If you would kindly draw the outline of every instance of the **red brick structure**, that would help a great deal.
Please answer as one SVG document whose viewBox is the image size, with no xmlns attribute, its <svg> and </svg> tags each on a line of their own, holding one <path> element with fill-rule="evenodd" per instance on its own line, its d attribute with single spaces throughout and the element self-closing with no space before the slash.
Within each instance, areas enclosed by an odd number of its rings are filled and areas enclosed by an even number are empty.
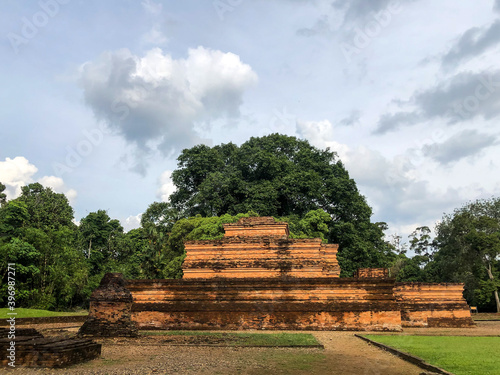
<svg viewBox="0 0 500 375">
<path fill-rule="evenodd" d="M 354 277 L 359 278 L 389 278 L 389 270 L 385 268 L 359 268 L 355 273 Z"/>
<path fill-rule="evenodd" d="M 283 222 L 275 222 L 272 217 L 261 217 L 257 218 L 242 218 L 237 224 L 224 224 L 225 236 L 222 240 L 214 241 L 186 241 L 185 246 L 187 255 L 183 265 L 184 279 L 199 278 L 264 278 L 285 277 L 304 278 L 327 277 L 340 277 L 340 269 L 336 256 L 338 249 L 338 245 L 330 244 L 322 244 L 321 239 L 289 239 L 288 224 Z"/>
<path fill-rule="evenodd" d="M 129 280 L 127 286 L 134 298 L 132 310 L 132 319 L 138 323 L 140 329 L 274 329 L 315 330 L 401 330 L 400 310 L 393 294 L 393 281 L 376 279 L 360 281 L 352 279 L 334 278 L 318 278 L 222 278 L 175 280 Z"/>
<path fill-rule="evenodd" d="M 0 365 L 5 368 L 16 367 L 30 367 L 53 368 L 65 367 L 94 359 L 99 357 L 101 353 L 101 344 L 96 343 L 89 339 L 83 339 L 63 337 L 56 337 L 44 338 L 39 332 L 34 329 L 26 329 L 20 328 L 15 330 L 16 338 L 8 338 L 10 331 L 4 328 L 0 330 Z"/>
<path fill-rule="evenodd" d="M 322 244 L 321 239 L 289 239 L 288 223 L 276 222 L 270 217 L 242 218 L 238 223 L 224 225 L 225 235 L 223 239 L 214 241 L 189 241 L 185 243 L 186 257 L 183 266 L 184 278 L 180 280 L 128 280 L 125 285 L 132 295 L 131 318 L 141 329 L 250 329 L 339 330 L 401 330 L 401 326 L 472 326 L 469 309 L 462 296 L 463 284 L 418 284 L 396 283 L 386 269 L 359 269 L 354 278 L 340 278 L 340 269 L 336 257 L 338 245 Z M 100 309 L 110 311 L 103 299 L 92 314 L 98 317 Z"/>
<path fill-rule="evenodd" d="M 469 307 L 463 297 L 463 284 L 433 283 L 396 283 L 394 290 L 396 298 L 400 305 L 402 325 L 404 327 L 464 327 L 473 325 Z"/>
<path fill-rule="evenodd" d="M 114 337 L 118 336 L 131 337 L 136 337 L 138 334 L 136 323 L 131 320 L 131 309 L 133 301 L 131 293 L 125 286 L 125 281 L 120 273 L 107 273 L 101 281 L 100 285 L 92 294 L 90 300 L 89 316 L 80 329 L 78 334 L 80 336 Z"/>
</svg>

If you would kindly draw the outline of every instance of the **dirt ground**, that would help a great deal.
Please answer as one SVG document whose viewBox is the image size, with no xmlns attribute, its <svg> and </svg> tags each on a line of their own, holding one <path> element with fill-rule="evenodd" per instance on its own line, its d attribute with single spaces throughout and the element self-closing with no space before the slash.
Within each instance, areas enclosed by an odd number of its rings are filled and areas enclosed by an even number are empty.
<svg viewBox="0 0 500 375">
<path fill-rule="evenodd" d="M 325 374 L 360 375 L 418 375 L 424 372 L 421 369 L 402 360 L 397 357 L 372 346 L 353 335 L 357 332 L 340 332 L 310 331 L 326 349 L 280 348 L 241 348 L 198 346 L 173 346 L 166 342 L 164 337 L 145 337 L 127 340 L 119 339 L 96 340 L 103 344 L 101 358 L 90 362 L 59 370 L 50 370 L 18 368 L 14 370 L 0 370 L 0 374 L 96 374 L 182 374 L 191 375 L 234 374 L 257 375 L 302 374 L 321 375 Z M 477 327 L 464 329 L 421 329 L 417 328 L 407 329 L 397 334 L 408 335 L 467 335 L 478 336 L 491 335 L 500 336 L 500 321 L 492 322 L 477 322 Z M 46 335 L 75 334 L 79 326 L 50 324 L 42 326 L 24 326 L 36 328 Z"/>
</svg>

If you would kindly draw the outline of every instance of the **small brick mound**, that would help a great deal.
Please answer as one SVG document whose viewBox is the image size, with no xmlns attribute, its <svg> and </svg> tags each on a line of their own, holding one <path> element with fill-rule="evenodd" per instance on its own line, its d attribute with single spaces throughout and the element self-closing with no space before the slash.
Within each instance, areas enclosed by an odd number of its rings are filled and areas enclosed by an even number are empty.
<svg viewBox="0 0 500 375">
<path fill-rule="evenodd" d="M 43 338 L 43 335 L 33 328 L 17 328 L 15 331 L 15 336 L 18 337 L 29 337 L 36 338 L 38 337 Z M 6 328 L 0 328 L 0 339 L 8 338 L 10 332 L 11 334 L 12 332 L 10 329 Z"/>
<path fill-rule="evenodd" d="M 39 332 L 34 329 L 16 329 L 16 336 L 13 340 L 8 338 L 6 330 L 2 329 L 0 332 L 0 362 L 3 367 L 9 367 L 9 363 L 14 362 L 15 367 L 36 367 L 55 368 L 68 366 L 94 359 L 99 357 L 101 353 L 101 344 L 96 343 L 89 339 L 84 339 L 57 337 L 44 338 Z M 14 353 L 15 359 L 9 357 Z M 11 344 L 15 342 L 14 346 Z"/>
<path fill-rule="evenodd" d="M 94 337 L 138 337 L 138 331 L 136 323 L 131 321 L 131 308 L 133 300 L 131 292 L 125 286 L 125 281 L 120 273 L 107 273 L 101 281 L 100 286 L 91 294 L 90 303 L 89 314 L 87 319 L 78 332 L 78 336 L 83 337 L 87 336 Z"/>
</svg>

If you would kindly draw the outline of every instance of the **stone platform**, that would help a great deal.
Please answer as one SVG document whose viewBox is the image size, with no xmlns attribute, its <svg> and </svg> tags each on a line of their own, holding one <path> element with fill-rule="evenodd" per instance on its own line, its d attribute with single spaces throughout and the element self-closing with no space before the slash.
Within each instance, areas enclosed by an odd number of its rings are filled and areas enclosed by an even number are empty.
<svg viewBox="0 0 500 375">
<path fill-rule="evenodd" d="M 135 334 L 134 323 L 140 329 L 276 329 L 299 330 L 364 330 L 397 331 L 404 327 L 431 327 L 435 326 L 464 327 L 473 325 L 469 309 L 462 295 L 463 284 L 398 283 L 390 277 L 387 269 L 359 269 L 354 278 L 340 278 L 340 269 L 337 259 L 338 244 L 322 244 L 321 239 L 289 239 L 288 223 L 276 221 L 271 217 L 241 218 L 238 223 L 224 225 L 225 237 L 214 241 L 185 241 L 186 256 L 183 266 L 184 278 L 180 280 L 121 280 L 119 274 L 108 274 L 92 296 L 89 319 L 80 332 L 92 335 L 122 335 Z"/>
<path fill-rule="evenodd" d="M 127 280 L 127 287 L 133 295 L 132 318 L 140 329 L 273 329 L 296 330 L 376 330 L 380 331 L 401 330 L 401 314 L 393 292 L 394 281 L 381 279 L 363 280 L 349 278 L 303 278 L 287 279 L 242 278 L 238 279 L 140 280 Z"/>
<path fill-rule="evenodd" d="M 2 367 L 11 368 L 12 358 L 9 358 L 11 350 L 15 358 L 14 363 L 15 367 L 30 367 L 53 368 L 65 367 L 94 359 L 99 357 L 101 353 L 101 344 L 96 343 L 89 339 L 84 339 L 61 337 L 55 337 L 45 338 L 34 329 L 17 329 L 15 338 L 11 339 L 4 335 L 4 332 L 0 331 L 0 362 Z M 16 350 L 12 351 L 13 346 Z"/>
</svg>

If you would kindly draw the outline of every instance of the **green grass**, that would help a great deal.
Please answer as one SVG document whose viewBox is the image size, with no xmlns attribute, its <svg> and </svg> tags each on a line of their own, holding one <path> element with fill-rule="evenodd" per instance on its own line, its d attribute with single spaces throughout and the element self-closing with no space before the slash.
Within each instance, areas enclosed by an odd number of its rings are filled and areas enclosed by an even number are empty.
<svg viewBox="0 0 500 375">
<path fill-rule="evenodd" d="M 222 344 L 230 346 L 262 346 L 266 347 L 295 346 L 315 346 L 320 345 L 313 335 L 304 333 L 271 333 L 267 334 L 263 333 L 228 333 L 199 331 L 145 331 L 140 334 L 147 335 L 182 336 L 187 336 L 199 339 L 206 338 L 209 344 L 211 339 L 215 339 L 218 344 Z"/>
<path fill-rule="evenodd" d="M 11 311 L 7 308 L 0 308 L 0 319 L 6 319 L 14 316 L 17 318 L 26 318 L 45 317 L 68 316 L 73 316 L 86 315 L 89 313 L 83 310 L 76 312 L 57 312 L 45 310 L 31 309 L 21 308 L 17 308 L 13 311 Z M 7 315 L 7 313 L 11 313 L 13 312 L 17 313 L 17 315 Z"/>
<path fill-rule="evenodd" d="M 478 337 L 456 336 L 413 336 L 391 335 L 364 335 L 365 337 L 419 357 L 427 362 L 457 375 L 496 375 L 500 374 L 500 337 Z"/>
</svg>

